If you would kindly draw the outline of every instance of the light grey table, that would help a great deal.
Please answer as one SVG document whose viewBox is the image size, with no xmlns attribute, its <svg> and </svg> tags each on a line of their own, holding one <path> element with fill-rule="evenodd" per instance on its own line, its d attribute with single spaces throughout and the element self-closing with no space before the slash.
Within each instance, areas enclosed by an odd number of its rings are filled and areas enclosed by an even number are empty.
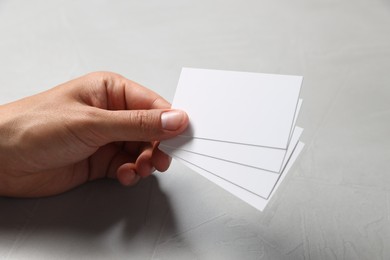
<svg viewBox="0 0 390 260">
<path fill-rule="evenodd" d="M 146 179 L 134 188 L 124 188 L 112 181 L 97 181 L 56 197 L 24 200 L 0 198 L 0 259 L 382 259 L 390 259 L 390 89 L 390 2 L 385 0 L 357 1 L 294 0 L 256 1 L 213 0 L 203 1 L 42 1 L 13 1 L 1 0 L 0 8 L 0 102 L 5 103 L 49 88 L 90 71 L 105 70 L 118 72 L 154 90 L 171 101 L 182 66 L 190 67 L 301 75 L 305 77 L 302 95 L 304 103 L 298 122 L 305 130 L 303 138 L 306 148 L 264 212 L 257 211 L 204 178 L 175 162 L 168 172 Z"/>
</svg>

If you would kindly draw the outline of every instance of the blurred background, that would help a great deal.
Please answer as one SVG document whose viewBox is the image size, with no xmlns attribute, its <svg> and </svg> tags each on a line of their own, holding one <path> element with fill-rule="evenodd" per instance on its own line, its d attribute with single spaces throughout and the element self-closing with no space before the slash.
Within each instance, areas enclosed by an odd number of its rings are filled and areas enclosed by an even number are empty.
<svg viewBox="0 0 390 260">
<path fill-rule="evenodd" d="M 112 181 L 97 181 L 56 197 L 27 200 L 0 198 L 0 259 L 126 259 L 390 259 L 390 223 L 390 72 L 390 2 L 385 0 L 358 1 L 300 0 L 221 0 L 198 1 L 184 0 L 110 1 L 106 0 L 90 1 L 44 1 L 0 0 L 0 104 L 37 93 L 89 72 L 105 70 L 117 72 L 157 92 L 168 100 L 172 101 L 181 68 L 188 67 L 299 75 L 305 76 L 301 97 L 305 100 L 297 124 L 305 129 L 303 140 L 307 145 L 298 160 L 264 212 L 258 211 L 175 161 L 167 172 L 144 180 L 134 188 L 127 189 Z"/>
</svg>

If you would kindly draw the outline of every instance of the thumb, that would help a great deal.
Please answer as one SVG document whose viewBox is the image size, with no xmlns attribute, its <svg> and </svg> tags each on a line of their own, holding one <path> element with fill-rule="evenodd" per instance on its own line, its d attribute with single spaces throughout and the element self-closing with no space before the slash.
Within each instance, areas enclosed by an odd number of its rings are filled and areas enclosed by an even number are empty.
<svg viewBox="0 0 390 260">
<path fill-rule="evenodd" d="M 94 130 L 97 131 L 98 135 L 104 137 L 105 142 L 124 141 L 157 141 L 167 139 L 175 136 L 183 132 L 187 127 L 189 120 L 187 115 L 184 111 L 173 109 L 152 109 L 148 110 L 137 110 L 115 111 L 101 110 L 101 115 L 96 118 Z M 100 142 L 104 140 L 96 140 Z"/>
</svg>

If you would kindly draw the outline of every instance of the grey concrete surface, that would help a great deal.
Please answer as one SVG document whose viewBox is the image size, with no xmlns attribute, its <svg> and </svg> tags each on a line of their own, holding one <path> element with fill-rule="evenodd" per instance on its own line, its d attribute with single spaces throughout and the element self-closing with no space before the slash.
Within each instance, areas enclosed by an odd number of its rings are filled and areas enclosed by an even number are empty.
<svg viewBox="0 0 390 260">
<path fill-rule="evenodd" d="M 112 181 L 97 181 L 56 197 L 28 200 L 0 198 L 0 259 L 390 259 L 390 133 L 390 2 L 385 0 L 357 1 L 294 0 L 256 1 L 221 0 L 198 1 L 148 1 L 44 1 L 0 0 L 0 102 L 4 103 L 44 90 L 90 71 L 105 70 L 118 72 L 156 91 L 167 99 L 172 100 L 182 66 L 258 72 L 304 75 L 302 96 L 304 103 L 297 124 L 305 129 L 303 138 L 306 148 L 264 212 L 257 211 L 175 161 L 168 172 L 143 180 L 137 187 L 126 189 Z"/>
</svg>

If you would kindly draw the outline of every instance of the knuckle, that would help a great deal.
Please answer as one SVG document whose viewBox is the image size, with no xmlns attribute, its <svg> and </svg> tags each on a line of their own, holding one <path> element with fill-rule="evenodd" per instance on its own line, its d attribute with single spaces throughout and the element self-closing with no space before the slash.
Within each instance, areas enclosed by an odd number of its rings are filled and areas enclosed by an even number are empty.
<svg viewBox="0 0 390 260">
<path fill-rule="evenodd" d="M 155 116 L 151 113 L 148 113 L 148 111 L 141 110 L 137 110 L 132 113 L 130 113 L 130 120 L 135 128 L 138 129 L 138 133 L 140 138 L 148 136 L 149 138 L 152 134 L 152 136 L 156 134 L 158 130 L 158 121 Z"/>
</svg>

